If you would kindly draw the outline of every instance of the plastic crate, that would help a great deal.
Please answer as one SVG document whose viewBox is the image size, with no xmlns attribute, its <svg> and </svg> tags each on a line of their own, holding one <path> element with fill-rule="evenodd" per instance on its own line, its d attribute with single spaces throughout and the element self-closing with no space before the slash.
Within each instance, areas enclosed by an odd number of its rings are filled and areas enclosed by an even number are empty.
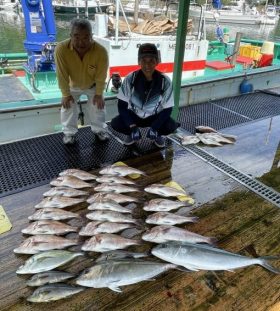
<svg viewBox="0 0 280 311">
<path fill-rule="evenodd" d="M 239 54 L 240 56 L 249 57 L 253 59 L 259 59 L 261 56 L 261 52 L 260 54 L 261 47 L 250 45 L 241 45 L 239 49 Z"/>
</svg>

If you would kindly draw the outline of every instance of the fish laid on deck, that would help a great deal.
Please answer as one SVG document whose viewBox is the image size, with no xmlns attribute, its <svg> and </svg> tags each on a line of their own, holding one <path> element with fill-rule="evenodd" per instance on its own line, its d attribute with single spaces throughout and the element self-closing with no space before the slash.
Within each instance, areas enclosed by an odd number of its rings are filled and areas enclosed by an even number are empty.
<svg viewBox="0 0 280 311">
<path fill-rule="evenodd" d="M 106 184 L 104 183 L 99 185 L 94 188 L 95 191 L 106 192 L 113 192 L 118 194 L 122 193 L 133 192 L 139 192 L 139 189 L 135 188 L 135 187 L 119 184 Z"/>
<path fill-rule="evenodd" d="M 275 268 L 268 264 L 267 260 L 272 259 L 279 259 L 279 256 L 268 256 L 256 258 L 251 258 L 206 245 L 185 243 L 167 243 L 156 246 L 152 250 L 152 254 L 157 257 L 163 260 L 185 267 L 190 270 L 196 271 L 201 270 L 232 270 L 253 265 L 259 265 L 276 274 L 280 274 L 280 270 Z"/>
<path fill-rule="evenodd" d="M 75 218 L 80 218 L 80 216 L 79 214 L 68 211 L 64 211 L 66 210 L 56 208 L 48 207 L 49 208 L 44 208 L 36 210 L 36 212 L 32 215 L 27 218 L 30 220 L 65 220 Z"/>
<path fill-rule="evenodd" d="M 105 252 L 118 249 L 122 249 L 132 245 L 141 245 L 142 241 L 125 238 L 115 234 L 97 234 L 85 242 L 81 249 L 84 251 Z"/>
<path fill-rule="evenodd" d="M 108 183 L 123 184 L 127 184 L 134 185 L 135 183 L 135 182 L 124 177 L 118 176 L 102 175 L 104 176 L 97 177 L 96 180 L 97 182 L 102 183 Z"/>
<path fill-rule="evenodd" d="M 150 254 L 146 252 L 140 253 L 133 252 L 122 250 L 112 250 L 114 251 L 109 251 L 101 254 L 101 255 L 94 261 L 99 262 L 110 260 L 122 259 L 135 258 L 139 258 L 148 257 L 149 255 Z"/>
<path fill-rule="evenodd" d="M 119 223 L 133 223 L 138 224 L 139 221 L 135 219 L 130 215 L 121 213 L 120 212 L 103 210 L 97 210 L 99 211 L 94 211 L 90 213 L 87 214 L 86 217 L 91 220 L 98 221 L 118 222 Z"/>
<path fill-rule="evenodd" d="M 146 223 L 150 224 L 163 225 L 172 225 L 181 224 L 189 222 L 197 222 L 199 218 L 194 216 L 195 217 L 187 217 L 167 212 L 158 212 L 148 216 L 146 220 Z"/>
<path fill-rule="evenodd" d="M 46 285 L 38 288 L 34 291 L 32 295 L 27 298 L 27 301 L 32 302 L 47 302 L 54 301 L 65 298 L 69 297 L 86 289 L 82 287 L 72 286 L 65 284 L 52 284 L 50 285 Z"/>
<path fill-rule="evenodd" d="M 92 203 L 100 200 L 107 199 L 112 200 L 116 202 L 121 204 L 122 203 L 138 202 L 139 201 L 137 198 L 130 196 L 122 194 L 110 193 L 97 193 L 91 196 L 87 199 L 87 203 L 91 204 Z"/>
<path fill-rule="evenodd" d="M 61 282 L 68 279 L 73 278 L 75 275 L 72 274 L 67 272 L 62 271 L 58 271 L 52 270 L 54 271 L 48 271 L 40 273 L 34 275 L 29 279 L 27 280 L 26 284 L 29 286 L 40 286 L 48 284 L 56 283 Z"/>
<path fill-rule="evenodd" d="M 154 183 L 156 184 L 153 184 L 144 188 L 145 191 L 149 193 L 155 194 L 166 197 L 173 197 L 182 196 L 186 195 L 186 192 L 182 190 L 178 190 L 178 189 L 160 184 Z"/>
<path fill-rule="evenodd" d="M 122 176 L 122 177 L 134 174 L 143 175 L 144 175 L 145 177 L 146 173 L 138 169 L 127 166 L 110 165 L 100 170 L 99 173 L 103 175 L 113 175 Z"/>
<path fill-rule="evenodd" d="M 179 228 L 173 226 L 163 225 L 159 225 L 161 226 L 156 226 L 152 228 L 143 234 L 142 237 L 143 240 L 155 243 L 164 243 L 170 241 L 177 241 L 193 243 L 203 243 L 214 244 L 216 241 L 216 239 L 212 237 L 206 237 L 193 232 L 191 232 L 185 229 Z"/>
<path fill-rule="evenodd" d="M 115 211 L 123 213 L 132 213 L 133 209 L 132 208 L 124 207 L 112 200 L 104 199 L 96 202 L 94 202 L 88 206 L 88 210 L 108 210 Z"/>
<path fill-rule="evenodd" d="M 68 239 L 61 237 L 53 235 L 35 235 L 33 236 L 28 238 L 23 241 L 18 248 L 14 249 L 15 254 L 16 253 L 27 254 L 35 254 L 40 252 L 41 251 L 47 251 L 57 249 L 63 249 L 68 247 L 73 246 L 78 244 L 77 241 Z"/>
<path fill-rule="evenodd" d="M 64 175 L 66 176 L 60 176 L 50 182 L 50 185 L 58 187 L 68 187 L 76 189 L 90 188 L 93 185 L 82 180 L 77 177 L 68 175 Z"/>
<path fill-rule="evenodd" d="M 51 250 L 53 251 L 48 251 L 39 253 L 34 255 L 25 261 L 24 265 L 20 266 L 16 272 L 18 274 L 33 274 L 46 271 L 52 270 L 67 263 L 71 261 L 75 258 L 79 256 L 83 256 L 84 254 L 83 253 L 66 251 L 67 250 Z"/>
<path fill-rule="evenodd" d="M 89 192 L 72 188 L 66 187 L 53 187 L 48 191 L 43 194 L 43 196 L 47 197 L 60 196 L 71 197 L 88 196 L 89 194 Z"/>
<path fill-rule="evenodd" d="M 117 233 L 121 231 L 126 229 L 135 227 L 135 225 L 130 223 L 126 223 L 108 222 L 89 222 L 87 225 L 80 230 L 79 235 L 84 236 L 94 236 L 95 234 L 104 233 Z"/>
<path fill-rule="evenodd" d="M 74 227 L 64 223 L 58 221 L 52 220 L 40 220 L 38 221 L 32 222 L 29 226 L 21 231 L 22 233 L 26 234 L 35 235 L 42 234 L 51 235 L 49 234 L 63 235 L 72 232 L 76 232 L 78 231 L 78 227 Z"/>
<path fill-rule="evenodd" d="M 166 212 L 177 209 L 181 207 L 187 207 L 186 204 L 188 203 L 179 201 L 173 201 L 168 199 L 164 199 L 158 198 L 157 199 L 153 199 L 148 202 L 143 208 L 146 211 L 155 211 L 153 212 L 162 211 L 162 212 L 166 211 Z"/>
<path fill-rule="evenodd" d="M 95 175 L 82 170 L 71 168 L 73 169 L 67 169 L 59 173 L 59 176 L 73 176 L 85 181 L 95 180 L 97 176 Z"/>
<path fill-rule="evenodd" d="M 48 207 L 57 208 L 64 208 L 72 206 L 86 201 L 85 200 L 84 198 L 73 198 L 61 196 L 55 196 L 53 197 L 47 197 L 42 200 L 42 201 L 35 205 L 35 208 L 44 208 Z"/>
<path fill-rule="evenodd" d="M 160 274 L 171 269 L 176 268 L 176 265 L 149 261 L 145 261 L 137 259 L 131 260 L 122 260 L 118 261 L 114 260 L 110 260 L 101 262 L 85 271 L 85 272 L 76 279 L 76 284 L 89 287 L 100 288 L 108 287 L 112 290 L 117 292 L 121 292 L 120 286 L 123 286 L 137 283 L 145 280 L 149 281 Z"/>
</svg>

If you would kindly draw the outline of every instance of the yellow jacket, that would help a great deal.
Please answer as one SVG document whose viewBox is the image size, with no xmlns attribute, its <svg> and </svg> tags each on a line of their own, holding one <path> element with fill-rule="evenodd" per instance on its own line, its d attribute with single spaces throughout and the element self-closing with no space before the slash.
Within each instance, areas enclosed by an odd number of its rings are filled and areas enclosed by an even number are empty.
<svg viewBox="0 0 280 311">
<path fill-rule="evenodd" d="M 108 55 L 106 49 L 97 42 L 93 42 L 91 49 L 87 52 L 82 61 L 73 47 L 69 38 L 57 44 L 55 51 L 56 73 L 57 73 L 58 83 L 62 93 L 63 97 L 70 96 L 70 87 L 84 89 L 89 89 L 96 83 L 96 95 L 102 95 L 105 87 L 105 81 L 107 76 L 108 64 Z"/>
</svg>

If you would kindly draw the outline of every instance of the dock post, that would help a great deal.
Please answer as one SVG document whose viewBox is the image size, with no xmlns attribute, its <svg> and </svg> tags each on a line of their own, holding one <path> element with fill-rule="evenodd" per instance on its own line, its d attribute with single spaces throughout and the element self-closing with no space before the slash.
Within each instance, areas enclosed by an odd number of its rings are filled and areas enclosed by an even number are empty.
<svg viewBox="0 0 280 311">
<path fill-rule="evenodd" d="M 242 34 L 241 32 L 237 32 L 236 35 L 234 47 L 232 57 L 231 56 L 230 63 L 231 65 L 235 64 L 237 56 L 238 50 L 239 52 L 240 45 Z"/>
</svg>

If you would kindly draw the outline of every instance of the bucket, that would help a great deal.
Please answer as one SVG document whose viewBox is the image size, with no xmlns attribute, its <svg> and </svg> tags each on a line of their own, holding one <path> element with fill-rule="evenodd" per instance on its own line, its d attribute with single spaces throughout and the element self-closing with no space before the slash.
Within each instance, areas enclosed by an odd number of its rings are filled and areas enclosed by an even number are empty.
<svg viewBox="0 0 280 311">
<path fill-rule="evenodd" d="M 261 48 L 260 52 L 263 54 L 274 54 L 274 42 L 266 41 L 265 40 Z"/>
</svg>

